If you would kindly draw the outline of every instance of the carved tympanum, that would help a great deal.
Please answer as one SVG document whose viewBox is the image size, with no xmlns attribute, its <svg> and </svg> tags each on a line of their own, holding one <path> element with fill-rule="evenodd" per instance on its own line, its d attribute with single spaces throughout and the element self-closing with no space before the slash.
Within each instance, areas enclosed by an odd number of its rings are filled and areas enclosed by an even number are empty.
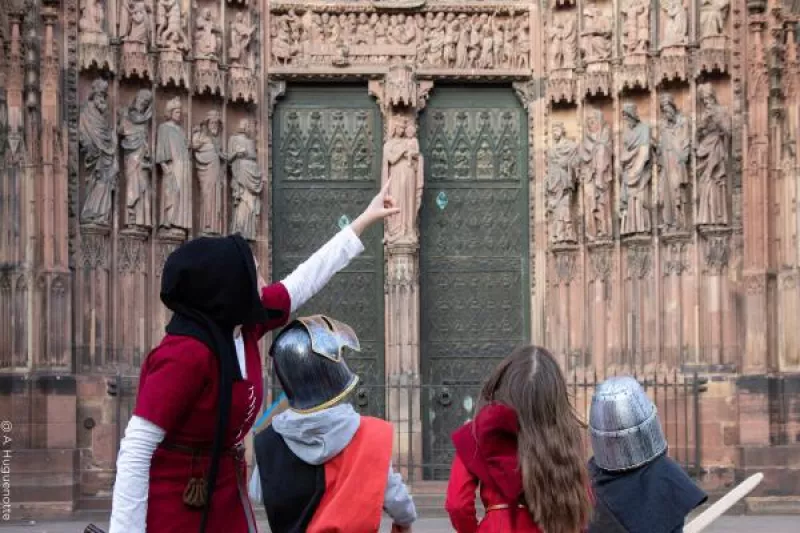
<svg viewBox="0 0 800 533">
<path fill-rule="evenodd" d="M 652 226 L 651 217 L 650 186 L 652 179 L 652 150 L 650 126 L 640 119 L 635 104 L 627 103 L 623 105 L 622 113 L 625 126 L 620 154 L 622 171 L 620 189 L 620 234 L 625 235 L 650 232 Z"/>
<path fill-rule="evenodd" d="M 130 76 L 137 75 L 144 78 L 150 76 L 152 68 L 148 54 L 148 50 L 153 43 L 152 34 L 152 23 L 149 5 L 143 0 L 125 0 L 120 11 L 120 23 L 119 34 L 122 42 L 121 57 L 121 68 L 123 76 Z"/>
<path fill-rule="evenodd" d="M 130 106 L 121 110 L 118 129 L 123 156 L 123 166 L 126 183 L 126 193 L 125 197 L 126 215 L 125 222 L 127 226 L 148 228 L 152 226 L 151 178 L 152 161 L 150 147 L 150 123 L 153 113 L 153 95 L 150 90 L 142 89 L 137 94 Z"/>
<path fill-rule="evenodd" d="M 194 128 L 191 141 L 200 193 L 200 232 L 206 234 L 221 234 L 221 215 L 223 203 L 224 165 L 225 157 L 221 148 L 221 140 L 222 122 L 218 111 L 212 109 L 207 115 L 200 126 Z"/>
<path fill-rule="evenodd" d="M 550 218 L 550 233 L 551 241 L 555 243 L 576 242 L 576 235 L 573 220 L 573 208 L 574 198 L 577 186 L 576 165 L 577 165 L 578 145 L 574 140 L 567 138 L 563 124 L 557 122 L 553 127 L 553 145 L 550 151 L 548 160 L 547 189 L 547 205 Z"/>
<path fill-rule="evenodd" d="M 82 69 L 90 69 L 93 65 L 101 69 L 115 70 L 115 63 L 113 51 L 109 45 L 109 37 L 106 27 L 105 9 L 102 0 L 82 0 L 81 16 L 78 25 L 79 29 L 78 36 L 80 51 L 80 65 Z"/>
<path fill-rule="evenodd" d="M 421 154 L 414 120 L 404 116 L 394 116 L 389 140 L 385 143 L 383 153 L 382 176 L 383 183 L 391 178 L 390 193 L 397 201 L 401 211 L 386 221 L 386 244 L 412 244 L 417 242 L 417 215 L 420 207 L 424 176 L 423 171 L 423 158 Z"/>
<path fill-rule="evenodd" d="M 660 173 L 657 202 L 660 212 L 660 223 L 663 229 L 670 231 L 684 230 L 687 226 L 689 215 L 689 161 L 691 142 L 691 129 L 689 119 L 678 110 L 672 95 L 663 94 L 660 98 L 661 119 L 659 125 L 660 139 L 658 144 L 659 164 Z"/>
<path fill-rule="evenodd" d="M 161 229 L 178 233 L 190 230 L 192 218 L 192 166 L 185 131 L 181 125 L 182 115 L 182 102 L 176 97 L 166 103 L 165 120 L 158 128 L 156 146 L 156 157 L 155 161 L 161 169 L 161 216 L 159 225 Z"/>
<path fill-rule="evenodd" d="M 85 197 L 80 216 L 81 223 L 87 224 L 104 225 L 110 224 L 112 194 L 116 187 L 119 170 L 117 159 L 117 144 L 109 114 L 108 103 L 108 82 L 98 79 L 93 82 L 88 100 L 81 110 L 79 124 L 79 133 L 80 147 L 83 154 L 86 173 L 86 186 Z"/>
<path fill-rule="evenodd" d="M 228 146 L 231 169 L 231 184 L 233 199 L 233 211 L 231 227 L 231 232 L 239 232 L 247 239 L 255 239 L 257 232 L 257 219 L 260 214 L 261 204 L 260 196 L 263 188 L 263 177 L 257 158 L 257 149 L 254 137 L 254 125 L 250 119 L 242 119 L 239 125 L 238 132 L 230 137 Z"/>
<path fill-rule="evenodd" d="M 697 200 L 696 223 L 702 225 L 723 225 L 729 223 L 728 197 L 728 168 L 730 156 L 731 124 L 731 117 L 728 112 L 718 101 L 710 84 L 703 84 L 698 87 L 698 96 L 702 106 L 702 110 L 698 118 L 696 156 L 697 182 Z"/>
<path fill-rule="evenodd" d="M 581 178 L 583 183 L 586 224 L 586 236 L 591 241 L 607 239 L 612 236 L 612 210 L 613 150 L 611 138 L 611 129 L 599 109 L 591 109 L 587 112 L 585 136 L 580 150 Z"/>
</svg>

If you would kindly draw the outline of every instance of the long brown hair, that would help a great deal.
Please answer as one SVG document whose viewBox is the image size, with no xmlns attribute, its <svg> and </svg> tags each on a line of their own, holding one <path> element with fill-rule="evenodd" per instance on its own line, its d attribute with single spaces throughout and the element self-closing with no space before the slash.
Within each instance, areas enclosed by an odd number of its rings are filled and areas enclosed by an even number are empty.
<svg viewBox="0 0 800 533">
<path fill-rule="evenodd" d="M 477 408 L 492 402 L 505 404 L 516 411 L 520 428 L 518 439 L 518 456 L 522 475 L 525 503 L 534 520 L 547 533 L 579 533 L 588 522 L 591 511 L 582 434 L 585 428 L 572 407 L 564 377 L 555 358 L 545 349 L 531 345 L 518 348 L 498 365 L 483 386 Z"/>
</svg>

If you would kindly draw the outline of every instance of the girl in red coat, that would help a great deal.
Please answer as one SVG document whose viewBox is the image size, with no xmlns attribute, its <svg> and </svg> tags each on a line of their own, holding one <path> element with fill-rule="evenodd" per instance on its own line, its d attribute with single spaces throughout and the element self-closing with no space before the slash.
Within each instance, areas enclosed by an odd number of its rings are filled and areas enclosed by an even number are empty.
<svg viewBox="0 0 800 533">
<path fill-rule="evenodd" d="M 174 313 L 162 341 L 147 357 L 141 371 L 136 406 L 120 446 L 110 524 L 110 533 L 258 533 L 247 492 L 243 441 L 254 422 L 263 400 L 262 365 L 258 342 L 267 331 L 285 325 L 291 313 L 313 296 L 333 275 L 364 249 L 358 235 L 369 225 L 399 211 L 387 191 L 388 182 L 363 213 L 282 281 L 266 286 L 257 272 L 257 265 L 248 245 L 240 236 L 195 239 L 182 245 L 167 259 L 162 276 L 161 300 Z"/>
<path fill-rule="evenodd" d="M 591 508 L 582 435 L 584 426 L 577 417 L 569 401 L 567 385 L 556 361 L 548 351 L 534 346 L 526 346 L 517 349 L 499 364 L 482 388 L 475 418 L 452 434 L 456 451 L 447 492 L 446 508 L 452 524 L 459 533 L 506 533 L 515 532 L 538 533 L 580 533 L 589 521 Z M 486 513 L 480 524 L 476 517 L 475 496 L 478 490 Z"/>
</svg>

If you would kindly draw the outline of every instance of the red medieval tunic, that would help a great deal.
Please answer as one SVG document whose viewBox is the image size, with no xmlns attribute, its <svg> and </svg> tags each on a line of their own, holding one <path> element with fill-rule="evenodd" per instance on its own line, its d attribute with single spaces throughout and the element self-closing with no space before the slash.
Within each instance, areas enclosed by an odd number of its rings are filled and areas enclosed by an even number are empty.
<svg viewBox="0 0 800 533">
<path fill-rule="evenodd" d="M 141 371 L 138 394 L 134 414 L 155 424 L 166 432 L 164 442 L 172 445 L 210 450 L 213 443 L 217 414 L 219 375 L 217 358 L 206 345 L 191 337 L 167 335 L 148 356 Z M 203 512 L 183 504 L 183 493 L 191 477 L 206 477 L 210 461 L 210 454 L 196 455 L 159 446 L 153 457 L 150 470 L 147 521 L 147 533 L 194 533 L 199 530 Z M 283 284 L 275 283 L 262 290 L 262 302 L 265 307 L 284 312 L 281 317 L 242 331 L 248 378 L 234 382 L 229 425 L 225 436 L 224 449 L 228 450 L 242 441 L 254 423 L 263 399 L 262 366 L 258 342 L 267 331 L 281 327 L 287 322 L 290 312 L 290 296 Z M 220 459 L 219 470 L 206 530 L 211 533 L 247 533 L 248 525 L 237 481 L 237 467 L 242 480 L 246 477 L 246 463 L 225 451 Z"/>
</svg>

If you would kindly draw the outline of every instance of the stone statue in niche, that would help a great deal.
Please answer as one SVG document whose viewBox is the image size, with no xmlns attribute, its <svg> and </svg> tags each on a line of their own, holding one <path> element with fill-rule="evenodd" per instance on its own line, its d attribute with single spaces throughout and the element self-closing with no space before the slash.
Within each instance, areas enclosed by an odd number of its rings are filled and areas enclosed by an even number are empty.
<svg viewBox="0 0 800 533">
<path fill-rule="evenodd" d="M 152 163 L 150 148 L 150 123 L 153 113 L 153 93 L 147 89 L 143 89 L 138 92 L 130 106 L 121 110 L 119 120 L 118 132 L 123 153 L 123 166 L 126 183 L 125 203 L 126 207 L 126 225 L 130 227 L 137 227 L 148 228 L 152 227 L 151 173 Z"/>
<path fill-rule="evenodd" d="M 650 126 L 640 119 L 635 104 L 631 103 L 624 103 L 622 113 L 626 128 L 622 140 L 622 145 L 620 154 L 622 171 L 620 193 L 620 234 L 625 235 L 651 232 L 652 226 L 651 215 L 650 186 L 652 179 L 652 143 Z"/>
<path fill-rule="evenodd" d="M 547 209 L 550 216 L 550 232 L 551 241 L 555 243 L 576 242 L 576 235 L 573 220 L 573 204 L 577 181 L 576 170 L 578 146 L 576 142 L 566 137 L 564 125 L 556 122 L 553 126 L 553 139 L 554 143 L 549 155 L 547 180 L 546 184 L 548 204 Z"/>
<path fill-rule="evenodd" d="M 112 195 L 117 183 L 119 169 L 117 159 L 117 144 L 109 114 L 108 103 L 108 82 L 99 78 L 93 82 L 88 100 L 81 110 L 79 121 L 79 137 L 80 149 L 84 156 L 84 165 L 86 172 L 86 185 L 85 198 L 80 217 L 81 223 L 108 226 L 110 222 Z"/>
<path fill-rule="evenodd" d="M 230 26 L 230 46 L 228 50 L 229 72 L 229 92 L 232 99 L 238 99 L 246 101 L 256 101 L 257 87 L 257 80 L 254 73 L 256 67 L 254 54 L 251 50 L 251 41 L 258 26 L 250 21 L 244 12 L 237 12 Z"/>
<path fill-rule="evenodd" d="M 167 102 L 165 112 L 165 120 L 158 128 L 157 134 L 155 163 L 159 165 L 162 177 L 161 182 L 160 228 L 167 231 L 179 233 L 187 232 L 191 229 L 192 215 L 192 170 L 191 159 L 187 144 L 186 133 L 181 125 L 182 115 L 182 104 L 179 97 L 175 97 Z"/>
<path fill-rule="evenodd" d="M 549 32 L 550 42 L 549 50 L 550 52 L 550 70 L 570 69 L 574 67 L 577 47 L 577 38 L 576 21 L 572 13 L 564 13 L 557 17 L 554 13 L 552 25 Z"/>
<path fill-rule="evenodd" d="M 417 242 L 417 216 L 421 202 L 424 175 L 423 170 L 423 159 L 416 134 L 416 127 L 412 118 L 401 116 L 394 116 L 389 140 L 384 144 L 382 171 L 382 183 L 391 179 L 390 193 L 398 202 L 401 212 L 386 221 L 386 244 L 413 244 Z"/>
<path fill-rule="evenodd" d="M 719 104 L 710 84 L 700 84 L 698 88 L 698 96 L 703 108 L 698 118 L 697 129 L 696 166 L 698 183 L 696 219 L 697 225 L 724 225 L 729 223 L 728 198 L 728 169 L 730 154 L 731 126 L 731 118 L 725 108 Z"/>
<path fill-rule="evenodd" d="M 153 43 L 152 38 L 151 16 L 147 5 L 144 0 L 126 0 L 120 11 L 120 27 L 119 32 L 122 43 L 121 66 L 123 76 L 130 76 L 137 75 L 144 78 L 150 75 L 151 69 L 148 50 Z"/>
<path fill-rule="evenodd" d="M 607 16 L 600 7 L 592 4 L 589 4 L 584 7 L 584 28 L 582 33 L 581 46 L 584 60 L 588 63 L 600 61 L 606 61 L 610 59 L 612 46 L 610 17 Z"/>
<path fill-rule="evenodd" d="M 583 183 L 586 224 L 586 236 L 591 242 L 612 237 L 612 210 L 613 150 L 611 136 L 611 129 L 599 109 L 592 109 L 587 112 L 586 123 L 586 130 L 583 142 L 580 149 L 581 179 Z"/>
<path fill-rule="evenodd" d="M 216 23 L 216 16 L 211 8 L 205 7 L 200 12 L 195 22 L 194 45 L 195 66 L 194 71 L 194 88 L 196 92 L 201 93 L 205 91 L 212 93 L 223 93 L 223 81 L 219 69 L 219 61 L 221 40 L 219 36 L 221 30 Z"/>
<path fill-rule="evenodd" d="M 730 0 L 701 0 L 700 15 L 699 34 L 702 41 L 703 38 L 724 36 L 726 29 L 726 25 L 730 7 Z"/>
<path fill-rule="evenodd" d="M 514 68 L 521 69 L 526 69 L 530 68 L 530 46 L 531 48 L 530 34 L 528 18 L 524 16 L 517 19 L 517 27 L 514 33 L 517 40 L 515 51 L 516 56 L 514 65 Z"/>
<path fill-rule="evenodd" d="M 115 67 L 114 55 L 109 45 L 109 37 L 105 27 L 105 10 L 101 0 L 82 0 L 83 7 L 78 25 L 79 29 L 78 37 L 79 41 L 79 61 L 82 69 L 88 69 L 95 65 L 100 69 L 107 69 L 114 73 Z"/>
<path fill-rule="evenodd" d="M 210 110 L 200 126 L 193 129 L 191 142 L 200 191 L 200 232 L 204 234 L 216 235 L 221 233 L 221 214 L 223 205 L 224 163 L 226 158 L 222 151 L 220 140 L 222 128 L 222 123 L 219 112 L 215 110 Z"/>
<path fill-rule="evenodd" d="M 161 84 L 166 85 L 172 82 L 176 85 L 189 86 L 189 68 L 184 63 L 184 55 L 189 51 L 189 40 L 184 30 L 186 21 L 182 9 L 180 0 L 157 0 L 156 43 L 159 48 L 158 78 Z"/>
<path fill-rule="evenodd" d="M 682 0 L 661 0 L 660 5 L 664 20 L 663 31 L 660 44 L 661 48 L 677 46 L 686 46 L 688 39 L 688 16 L 687 11 Z"/>
<path fill-rule="evenodd" d="M 690 183 L 689 172 L 689 161 L 691 142 L 690 122 L 677 108 L 672 96 L 664 93 L 660 98 L 661 119 L 659 124 L 660 140 L 657 147 L 659 159 L 660 175 L 658 191 L 657 204 L 660 210 L 660 224 L 665 230 L 676 231 L 686 229 L 688 219 L 689 193 L 688 188 Z"/>
<path fill-rule="evenodd" d="M 231 182 L 233 201 L 233 209 L 231 231 L 240 233 L 246 238 L 252 240 L 257 237 L 257 222 L 261 207 L 261 194 L 263 187 L 263 180 L 261 170 L 257 158 L 256 142 L 254 138 L 254 125 L 250 119 L 242 119 L 239 125 L 238 132 L 230 137 L 228 146 L 231 168 Z"/>
<path fill-rule="evenodd" d="M 622 29 L 624 50 L 626 54 L 626 60 L 632 55 L 640 55 L 647 54 L 650 36 L 650 4 L 648 0 L 627 0 L 622 8 L 623 22 Z"/>
</svg>

